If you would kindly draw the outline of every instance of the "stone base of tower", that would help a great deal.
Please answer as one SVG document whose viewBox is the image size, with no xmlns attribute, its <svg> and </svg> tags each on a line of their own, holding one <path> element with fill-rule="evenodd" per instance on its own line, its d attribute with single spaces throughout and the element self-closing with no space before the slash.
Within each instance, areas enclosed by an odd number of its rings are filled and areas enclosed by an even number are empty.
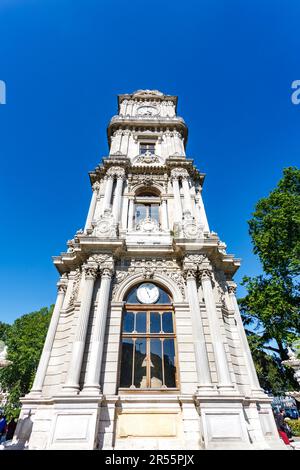
<svg viewBox="0 0 300 470">
<path fill-rule="evenodd" d="M 168 394 L 164 396 L 148 395 L 128 395 L 100 397 L 85 397 L 79 395 L 71 397 L 57 397 L 50 399 L 25 397 L 14 441 L 14 448 L 27 448 L 33 450 L 43 449 L 102 450 L 164 450 L 173 449 L 181 450 L 266 449 L 286 449 L 278 435 L 270 405 L 267 399 L 259 402 L 241 397 L 216 396 L 212 397 L 197 397 L 190 395 L 181 396 Z"/>
</svg>

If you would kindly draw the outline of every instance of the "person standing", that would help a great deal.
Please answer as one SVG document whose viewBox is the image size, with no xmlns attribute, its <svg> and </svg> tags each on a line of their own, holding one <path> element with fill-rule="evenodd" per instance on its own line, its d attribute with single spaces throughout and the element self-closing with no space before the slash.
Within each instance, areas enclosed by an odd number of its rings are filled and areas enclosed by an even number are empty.
<svg viewBox="0 0 300 470">
<path fill-rule="evenodd" d="M 278 431 L 280 436 L 286 445 L 289 445 L 290 443 L 286 430 L 285 416 L 285 412 L 283 408 L 282 407 L 277 415 L 276 415 L 275 419 Z"/>
</svg>

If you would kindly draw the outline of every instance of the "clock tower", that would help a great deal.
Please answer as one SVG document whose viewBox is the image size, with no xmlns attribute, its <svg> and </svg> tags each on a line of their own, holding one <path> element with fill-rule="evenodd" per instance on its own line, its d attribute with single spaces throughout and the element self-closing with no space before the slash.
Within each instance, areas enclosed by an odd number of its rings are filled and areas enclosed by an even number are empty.
<svg viewBox="0 0 300 470">
<path fill-rule="evenodd" d="M 205 177 L 186 154 L 188 129 L 183 119 L 177 115 L 177 97 L 164 94 L 156 90 L 140 90 L 118 96 L 118 114 L 112 117 L 107 129 L 109 153 L 89 175 L 92 189 L 92 196 L 84 228 L 68 241 L 66 251 L 52 258 L 60 276 L 56 303 L 32 389 L 22 400 L 22 408 L 16 434 L 16 442 L 31 449 L 268 449 L 281 447 L 270 404 L 259 384 L 235 296 L 236 284 L 232 279 L 241 262 L 226 251 L 226 246 L 209 226 L 202 197 L 202 190 Z"/>
</svg>

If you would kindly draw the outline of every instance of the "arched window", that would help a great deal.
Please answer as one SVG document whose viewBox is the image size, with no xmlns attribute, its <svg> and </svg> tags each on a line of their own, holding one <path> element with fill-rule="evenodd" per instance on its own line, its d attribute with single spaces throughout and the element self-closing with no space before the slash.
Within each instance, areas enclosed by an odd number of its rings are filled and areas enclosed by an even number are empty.
<svg viewBox="0 0 300 470">
<path fill-rule="evenodd" d="M 170 295 L 160 287 L 150 282 L 144 282 L 130 291 L 127 297 L 123 315 L 120 380 L 120 389 L 149 389 L 153 390 L 174 389 L 178 388 L 178 382 L 176 344 L 174 313 Z"/>
<path fill-rule="evenodd" d="M 160 196 L 152 192 L 148 191 L 144 191 L 139 193 L 135 196 L 135 212 L 134 219 L 135 227 L 138 228 L 142 221 L 151 220 L 155 222 L 159 225 L 160 223 L 160 205 L 161 203 Z"/>
</svg>

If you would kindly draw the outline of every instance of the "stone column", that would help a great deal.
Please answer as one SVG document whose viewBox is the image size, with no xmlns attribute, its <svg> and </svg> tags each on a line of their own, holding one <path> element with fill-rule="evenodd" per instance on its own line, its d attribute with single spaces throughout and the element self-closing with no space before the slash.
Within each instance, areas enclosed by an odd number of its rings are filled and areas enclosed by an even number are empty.
<svg viewBox="0 0 300 470">
<path fill-rule="evenodd" d="M 162 229 L 166 231 L 169 230 L 168 218 L 167 201 L 168 200 L 164 199 L 162 201 L 162 208 L 161 212 L 162 220 Z"/>
<path fill-rule="evenodd" d="M 117 176 L 117 181 L 115 190 L 115 194 L 113 203 L 112 212 L 114 216 L 116 224 L 117 222 L 118 224 L 121 208 L 122 198 L 123 182 L 124 178 L 122 174 Z"/>
<path fill-rule="evenodd" d="M 180 193 L 179 186 L 179 182 L 178 177 L 173 177 L 172 184 L 173 188 L 174 200 L 174 222 L 181 222 L 182 220 L 182 211 Z"/>
<path fill-rule="evenodd" d="M 122 201 L 123 199 L 122 208 L 122 219 L 121 224 L 122 230 L 127 230 L 128 209 L 128 206 L 129 200 L 127 196 L 128 195 L 123 195 Z"/>
<path fill-rule="evenodd" d="M 129 200 L 129 205 L 128 222 L 128 230 L 133 230 L 134 226 L 133 228 L 134 209 L 134 200 L 135 199 L 131 198 Z"/>
<path fill-rule="evenodd" d="M 235 293 L 237 287 L 234 284 L 228 285 L 228 296 L 231 304 L 229 308 L 235 311 L 235 318 L 237 323 L 237 327 L 241 343 L 242 343 L 246 365 L 249 374 L 250 382 L 251 389 L 256 393 L 262 394 L 263 392 L 258 379 L 252 356 L 245 331 L 242 321 Z"/>
<path fill-rule="evenodd" d="M 191 215 L 193 215 L 192 208 L 190 190 L 188 180 L 188 178 L 187 177 L 183 177 L 182 180 L 182 184 L 184 195 L 184 211 L 189 211 Z"/>
<path fill-rule="evenodd" d="M 57 284 L 58 288 L 58 292 L 56 301 L 47 334 L 39 364 L 31 391 L 31 393 L 41 393 L 49 361 L 54 340 L 59 320 L 61 310 L 67 288 L 67 283 L 62 279 Z"/>
<path fill-rule="evenodd" d="M 103 203 L 103 213 L 106 209 L 110 209 L 111 205 L 111 201 L 113 185 L 114 178 L 113 175 L 108 175 L 104 178 L 106 179 L 106 183 L 104 196 Z"/>
<path fill-rule="evenodd" d="M 94 263 L 88 263 L 83 266 L 83 270 L 85 276 L 81 291 L 81 300 L 78 323 L 73 344 L 72 353 L 65 385 L 63 387 L 65 391 L 76 392 L 79 390 L 79 383 L 83 357 L 84 353 L 87 330 L 93 294 L 94 284 L 97 274 L 98 264 L 93 262 Z"/>
<path fill-rule="evenodd" d="M 201 193 L 199 190 L 198 197 L 198 202 L 200 213 L 201 220 L 200 221 L 201 224 L 204 225 L 204 232 L 210 232 L 208 222 L 206 215 L 206 213 L 203 202 Z"/>
<path fill-rule="evenodd" d="M 213 347 L 218 377 L 218 388 L 226 391 L 226 389 L 233 391 L 234 387 L 231 380 L 228 364 L 220 327 L 218 313 L 216 308 L 211 279 L 211 270 L 205 269 L 200 272 L 205 305 L 206 307 Z"/>
<path fill-rule="evenodd" d="M 94 217 L 95 210 L 97 199 L 98 192 L 100 187 L 100 184 L 97 180 L 92 186 L 93 193 L 92 196 L 88 214 L 84 230 L 86 232 L 87 229 L 91 228 L 92 221 Z"/>
<path fill-rule="evenodd" d="M 114 132 L 113 136 L 111 136 L 110 154 L 115 154 L 119 149 L 119 145 L 118 136 L 116 132 Z"/>
<path fill-rule="evenodd" d="M 195 350 L 196 364 L 198 384 L 198 392 L 212 391 L 213 387 L 210 374 L 208 356 L 206 348 L 204 332 L 201 316 L 200 308 L 197 290 L 196 277 L 196 270 L 186 270 L 187 294 L 189 302 L 191 314 L 193 334 L 193 339 Z"/>
<path fill-rule="evenodd" d="M 102 361 L 106 323 L 108 308 L 110 290 L 112 274 L 112 269 L 104 268 L 101 277 L 101 283 L 98 298 L 98 303 L 96 313 L 95 325 L 94 325 L 88 366 L 86 379 L 83 390 L 83 393 L 100 393 L 100 377 Z"/>
</svg>

